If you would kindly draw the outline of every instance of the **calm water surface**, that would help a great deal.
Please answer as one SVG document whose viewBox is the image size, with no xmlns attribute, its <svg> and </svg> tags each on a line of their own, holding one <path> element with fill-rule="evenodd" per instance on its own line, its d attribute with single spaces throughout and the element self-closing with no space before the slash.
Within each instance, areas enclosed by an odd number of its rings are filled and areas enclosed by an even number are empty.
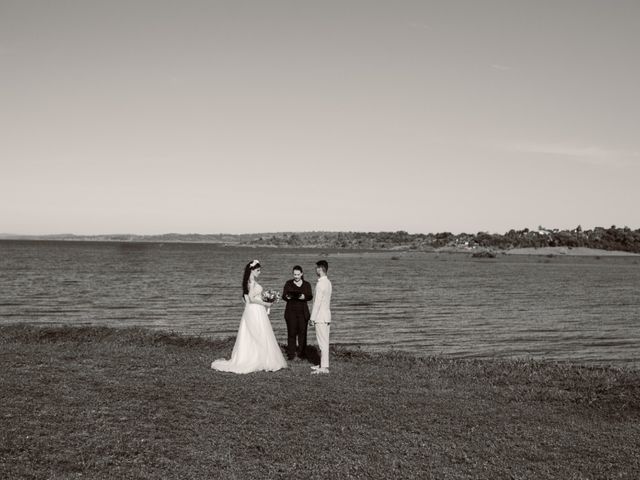
<svg viewBox="0 0 640 480">
<path fill-rule="evenodd" d="M 261 285 L 281 290 L 294 264 L 301 264 L 307 273 L 306 278 L 315 286 L 314 262 L 321 258 L 328 260 L 334 290 L 333 305 L 332 343 L 355 344 L 370 350 L 397 349 L 422 354 L 443 354 L 461 357 L 521 357 L 640 368 L 640 257 L 550 257 L 501 256 L 496 259 L 474 259 L 464 254 L 404 253 L 226 247 L 208 244 L 0 241 L 0 322 L 126 326 L 135 325 L 219 337 L 235 335 L 243 308 L 240 285 L 244 264 L 257 257 L 263 265 Z M 282 304 L 272 308 L 272 325 L 281 344 L 287 340 Z M 309 340 L 315 344 L 314 331 L 310 329 Z"/>
</svg>

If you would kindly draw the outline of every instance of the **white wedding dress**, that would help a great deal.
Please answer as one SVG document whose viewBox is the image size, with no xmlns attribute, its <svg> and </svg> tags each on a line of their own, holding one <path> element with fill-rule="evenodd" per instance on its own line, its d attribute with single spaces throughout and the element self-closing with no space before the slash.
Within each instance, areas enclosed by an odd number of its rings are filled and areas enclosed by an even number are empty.
<svg viewBox="0 0 640 480">
<path fill-rule="evenodd" d="M 276 340 L 266 309 L 263 305 L 247 301 L 241 319 L 235 344 L 230 360 L 220 359 L 213 361 L 210 368 L 221 371 L 242 374 L 258 371 L 276 371 L 287 367 L 287 363 Z M 250 287 L 249 298 L 261 297 L 263 288 L 255 281 Z"/>
</svg>

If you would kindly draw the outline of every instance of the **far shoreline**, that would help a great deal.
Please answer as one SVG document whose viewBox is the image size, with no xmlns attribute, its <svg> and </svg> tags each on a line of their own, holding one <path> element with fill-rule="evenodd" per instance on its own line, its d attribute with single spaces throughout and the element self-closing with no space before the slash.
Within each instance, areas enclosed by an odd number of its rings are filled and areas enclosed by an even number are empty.
<svg viewBox="0 0 640 480">
<path fill-rule="evenodd" d="M 630 256 L 636 257 L 640 255 L 636 253 L 616 250 L 607 250 L 584 247 L 569 247 L 564 246 L 560 247 L 542 247 L 538 248 L 530 247 L 509 249 L 504 251 L 505 254 L 510 255 L 541 255 L 546 256 L 550 255 L 559 256 Z"/>
<path fill-rule="evenodd" d="M 519 247 L 507 249 L 477 246 L 473 247 L 463 246 L 450 246 L 423 248 L 412 248 L 407 246 L 399 245 L 382 248 L 364 248 L 342 247 L 331 245 L 294 245 L 260 244 L 225 242 L 206 240 L 149 239 L 135 238 L 130 239 L 88 238 L 35 238 L 0 236 L 0 242 L 6 241 L 35 242 L 103 243 L 110 244 L 148 244 L 152 245 L 175 244 L 200 245 L 214 245 L 227 248 L 276 249 L 299 250 L 332 250 L 340 253 L 347 252 L 366 252 L 372 254 L 387 254 L 391 253 L 400 254 L 406 253 L 427 254 L 472 254 L 482 252 L 489 252 L 496 255 L 552 256 L 599 257 L 639 257 L 640 253 L 618 250 L 608 250 L 586 247 L 557 246 L 535 247 Z"/>
</svg>

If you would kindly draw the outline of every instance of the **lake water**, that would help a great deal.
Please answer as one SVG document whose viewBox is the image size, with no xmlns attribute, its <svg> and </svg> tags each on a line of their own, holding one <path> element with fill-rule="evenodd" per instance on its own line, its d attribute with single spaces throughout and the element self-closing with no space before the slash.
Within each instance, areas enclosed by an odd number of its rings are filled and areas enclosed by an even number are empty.
<svg viewBox="0 0 640 480">
<path fill-rule="evenodd" d="M 555 257 L 502 255 L 495 259 L 474 259 L 464 254 L 405 252 L 381 252 L 233 247 L 208 244 L 175 244 L 24 241 L 0 241 L 0 323 L 16 323 L 140 326 L 218 337 L 235 336 L 243 307 L 240 286 L 244 264 L 257 257 L 262 262 L 262 287 L 281 289 L 295 263 L 303 266 L 307 279 L 315 286 L 315 261 L 326 258 L 330 265 L 329 276 L 334 286 L 331 343 L 357 345 L 366 350 L 404 350 L 424 355 L 442 354 L 460 357 L 519 357 L 640 368 L 640 257 Z M 272 308 L 271 321 L 280 343 L 287 341 L 282 303 Z M 309 343 L 315 343 L 314 329 L 309 330 Z"/>
</svg>

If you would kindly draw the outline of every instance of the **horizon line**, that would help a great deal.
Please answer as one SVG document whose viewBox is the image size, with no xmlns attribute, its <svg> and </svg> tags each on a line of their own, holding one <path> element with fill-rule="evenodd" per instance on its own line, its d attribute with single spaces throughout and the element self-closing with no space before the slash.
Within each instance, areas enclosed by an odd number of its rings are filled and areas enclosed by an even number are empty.
<svg viewBox="0 0 640 480">
<path fill-rule="evenodd" d="M 545 227 L 541 225 L 536 228 L 525 227 L 521 228 L 512 228 L 502 232 L 497 231 L 481 230 L 476 232 L 464 231 L 457 233 L 448 230 L 425 232 L 409 232 L 405 230 L 302 230 L 261 231 L 240 233 L 231 233 L 227 232 L 217 233 L 203 233 L 195 232 L 181 233 L 175 232 L 153 233 L 107 233 L 91 234 L 64 232 L 65 233 L 40 233 L 36 234 L 18 233 L 0 233 L 0 237 L 39 237 L 62 236 L 91 237 L 114 236 L 135 236 L 142 237 L 165 236 L 171 235 L 182 236 L 194 235 L 203 236 L 235 236 L 258 235 L 304 234 L 315 233 L 328 233 L 332 234 L 347 233 L 368 233 L 372 234 L 387 233 L 398 233 L 403 232 L 409 235 L 429 235 L 443 233 L 450 233 L 454 235 L 460 235 L 464 234 L 475 235 L 479 233 L 500 234 L 504 234 L 510 232 L 511 230 L 520 231 L 526 230 L 531 231 L 575 231 L 579 226 L 582 231 L 600 228 L 606 229 L 611 228 L 622 229 L 639 230 L 640 227 L 635 229 L 626 225 L 622 226 L 618 226 L 614 224 L 609 227 L 597 226 L 589 228 L 583 227 L 579 224 L 572 228 Z"/>
</svg>

